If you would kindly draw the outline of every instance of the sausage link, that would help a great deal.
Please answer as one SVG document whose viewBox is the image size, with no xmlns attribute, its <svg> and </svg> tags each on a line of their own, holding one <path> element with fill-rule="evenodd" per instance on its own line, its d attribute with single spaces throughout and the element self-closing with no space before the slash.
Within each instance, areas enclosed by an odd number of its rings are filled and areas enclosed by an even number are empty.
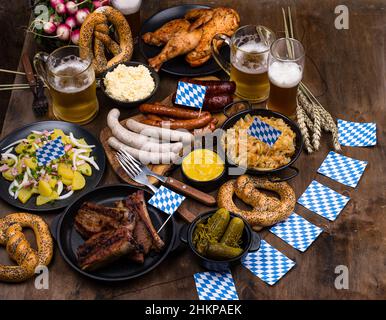
<svg viewBox="0 0 386 320">
<path fill-rule="evenodd" d="M 177 107 L 173 107 L 157 104 L 143 104 L 139 107 L 139 111 L 146 114 L 148 113 L 153 114 L 155 114 L 159 116 L 165 116 L 174 118 L 179 119 L 195 119 L 199 117 L 200 116 L 200 112 L 199 111 L 191 110 L 185 108 Z M 203 112 L 201 112 L 201 115 L 203 115 Z"/>
<path fill-rule="evenodd" d="M 166 127 L 172 129 L 181 129 L 192 130 L 204 127 L 210 123 L 213 119 L 210 113 L 204 112 L 203 112 L 201 116 L 195 119 L 184 120 L 166 121 L 160 121 L 148 119 L 145 119 L 141 121 L 142 123 L 154 126 L 161 127 Z"/>
<path fill-rule="evenodd" d="M 217 95 L 227 94 L 231 95 L 235 93 L 236 89 L 236 84 L 234 81 L 214 80 L 201 80 L 186 78 L 182 78 L 180 81 L 186 82 L 194 84 L 206 86 L 207 87 L 206 92 L 207 95 L 212 95 L 210 96 Z"/>
</svg>

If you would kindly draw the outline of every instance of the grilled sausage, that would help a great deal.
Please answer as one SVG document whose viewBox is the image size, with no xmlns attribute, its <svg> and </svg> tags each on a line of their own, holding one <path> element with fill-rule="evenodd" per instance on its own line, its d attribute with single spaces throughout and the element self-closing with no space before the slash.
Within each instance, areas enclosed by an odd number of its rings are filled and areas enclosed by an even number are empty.
<svg viewBox="0 0 386 320">
<path fill-rule="evenodd" d="M 160 116 L 165 116 L 174 118 L 179 119 L 194 119 L 198 118 L 200 114 L 203 115 L 199 111 L 186 109 L 187 108 L 176 107 L 172 107 L 159 104 L 143 104 L 139 107 L 139 111 L 146 114 L 148 113 L 153 114 Z"/>
<path fill-rule="evenodd" d="M 154 126 L 160 127 L 164 127 L 172 129 L 181 129 L 192 130 L 204 127 L 210 123 L 213 119 L 209 112 L 202 112 L 200 117 L 193 119 L 181 119 L 173 121 L 166 121 L 162 120 L 162 121 L 147 119 L 145 119 L 141 121 L 142 123 Z"/>
<path fill-rule="evenodd" d="M 203 105 L 203 110 L 211 112 L 218 112 L 222 111 L 224 107 L 233 102 L 233 95 L 229 94 L 223 94 L 211 96 L 211 95 L 206 94 L 205 97 Z M 172 99 L 173 103 L 174 102 L 176 97 L 176 93 L 174 93 Z"/>
<path fill-rule="evenodd" d="M 233 81 L 211 80 L 201 80 L 186 78 L 184 78 L 179 81 L 205 86 L 207 87 L 206 92 L 206 94 L 210 96 L 227 94 L 230 95 L 234 94 L 236 89 L 236 83 Z"/>
</svg>

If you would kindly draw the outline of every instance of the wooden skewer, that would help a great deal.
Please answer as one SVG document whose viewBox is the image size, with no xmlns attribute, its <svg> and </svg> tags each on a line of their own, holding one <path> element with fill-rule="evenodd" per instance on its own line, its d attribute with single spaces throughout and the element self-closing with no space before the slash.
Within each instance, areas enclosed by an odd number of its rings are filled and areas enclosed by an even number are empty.
<svg viewBox="0 0 386 320">
<path fill-rule="evenodd" d="M 6 69 L 1 69 L 0 67 L 0 72 L 7 73 L 15 74 L 20 75 L 25 75 L 25 73 L 23 72 L 10 70 Z"/>
</svg>

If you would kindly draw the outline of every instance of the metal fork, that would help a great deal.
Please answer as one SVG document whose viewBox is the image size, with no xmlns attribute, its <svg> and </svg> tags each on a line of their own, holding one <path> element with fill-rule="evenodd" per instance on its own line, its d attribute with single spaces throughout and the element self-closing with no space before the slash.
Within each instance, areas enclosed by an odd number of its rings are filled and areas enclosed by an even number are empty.
<svg viewBox="0 0 386 320">
<path fill-rule="evenodd" d="M 216 199 L 212 196 L 185 184 L 173 178 L 164 176 L 157 174 L 152 171 L 146 166 L 141 163 L 124 150 L 119 150 L 117 156 L 119 162 L 125 171 L 130 177 L 130 178 L 139 183 L 143 184 L 147 186 L 154 191 L 155 187 L 151 184 L 147 178 L 147 174 L 148 175 L 152 176 L 159 180 L 167 186 L 178 191 L 184 195 L 192 198 L 208 206 L 216 206 Z"/>
</svg>

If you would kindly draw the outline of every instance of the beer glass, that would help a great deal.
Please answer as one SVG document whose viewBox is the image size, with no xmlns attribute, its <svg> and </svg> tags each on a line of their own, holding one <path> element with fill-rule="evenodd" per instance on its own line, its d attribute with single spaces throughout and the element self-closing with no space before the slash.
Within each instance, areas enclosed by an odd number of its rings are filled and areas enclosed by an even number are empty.
<svg viewBox="0 0 386 320">
<path fill-rule="evenodd" d="M 52 104 L 52 109 L 55 117 L 61 120 L 81 124 L 89 123 L 97 114 L 99 107 L 96 95 L 96 79 L 91 56 L 80 58 L 80 48 L 77 46 L 66 46 L 58 49 L 49 54 L 42 52 L 37 53 L 34 58 L 34 64 L 36 72 L 48 87 L 51 96 Z"/>
<path fill-rule="evenodd" d="M 294 117 L 297 103 L 297 94 L 298 86 L 303 76 L 305 53 L 304 49 L 301 43 L 295 39 L 287 38 L 282 38 L 275 41 L 272 45 L 270 50 L 268 71 L 268 75 L 270 83 L 270 92 L 267 104 L 267 108 L 284 114 L 290 117 Z"/>
<path fill-rule="evenodd" d="M 231 80 L 236 81 L 236 93 L 240 98 L 248 100 L 252 102 L 261 102 L 267 99 L 269 94 L 269 82 L 267 73 L 269 49 L 275 38 L 274 32 L 263 26 L 248 25 L 238 29 L 231 38 L 224 34 L 218 34 L 212 39 L 211 48 L 213 57 L 225 72 L 230 76 Z M 230 63 L 223 58 L 218 52 L 217 45 L 219 41 L 224 41 L 230 48 Z"/>
<path fill-rule="evenodd" d="M 133 38 L 137 43 L 137 38 L 139 34 L 141 25 L 140 22 L 140 9 L 142 1 L 143 0 L 112 0 L 111 2 L 112 6 L 120 11 L 125 17 L 130 26 L 133 37 Z"/>
</svg>

